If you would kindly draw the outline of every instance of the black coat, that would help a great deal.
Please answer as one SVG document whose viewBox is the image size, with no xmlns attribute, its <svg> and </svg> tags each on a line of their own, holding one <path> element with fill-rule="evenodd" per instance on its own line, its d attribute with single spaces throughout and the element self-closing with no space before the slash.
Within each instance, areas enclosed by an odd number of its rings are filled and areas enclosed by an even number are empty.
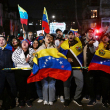
<svg viewBox="0 0 110 110">
<path fill-rule="evenodd" d="M 13 67 L 12 56 L 12 51 L 7 49 L 2 49 L 4 50 L 0 49 L 0 69 L 7 68 L 12 68 Z"/>
</svg>

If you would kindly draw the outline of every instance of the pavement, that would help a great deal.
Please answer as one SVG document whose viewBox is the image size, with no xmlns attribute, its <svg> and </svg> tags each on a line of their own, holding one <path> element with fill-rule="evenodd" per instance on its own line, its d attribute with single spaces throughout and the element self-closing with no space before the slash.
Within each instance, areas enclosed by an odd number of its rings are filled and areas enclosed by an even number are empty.
<svg viewBox="0 0 110 110">
<path fill-rule="evenodd" d="M 16 107 L 13 109 L 10 110 L 110 110 L 110 106 L 109 108 L 106 108 L 102 107 L 101 101 L 97 101 L 97 104 L 91 107 L 88 107 L 87 104 L 89 102 L 84 100 L 82 101 L 83 105 L 84 106 L 80 107 L 74 103 L 72 101 L 68 107 L 64 107 L 63 104 L 64 103 L 61 103 L 58 99 L 52 106 L 48 105 L 43 105 L 43 103 L 37 103 L 37 101 L 36 99 L 33 103 L 33 106 L 28 108 L 27 106 L 26 106 L 22 108 Z"/>
</svg>

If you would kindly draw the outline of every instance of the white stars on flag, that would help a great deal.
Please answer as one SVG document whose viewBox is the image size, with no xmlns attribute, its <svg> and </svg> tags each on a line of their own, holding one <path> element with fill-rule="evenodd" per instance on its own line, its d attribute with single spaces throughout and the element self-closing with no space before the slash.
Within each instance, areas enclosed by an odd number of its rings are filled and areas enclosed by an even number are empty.
<svg viewBox="0 0 110 110">
<path fill-rule="evenodd" d="M 103 64 L 102 60 L 100 63 Z"/>
<path fill-rule="evenodd" d="M 63 64 L 63 62 L 61 61 L 58 63 Z"/>
<path fill-rule="evenodd" d="M 59 59 L 55 59 L 58 61 L 59 61 Z"/>
<path fill-rule="evenodd" d="M 44 65 L 43 67 L 45 68 L 47 66 Z"/>
<path fill-rule="evenodd" d="M 64 68 L 64 64 L 63 60 L 62 60 L 58 58 L 56 58 L 49 56 L 48 58 L 47 56 L 43 63 L 42 67 L 45 68 L 52 68 L 50 67 L 54 68 L 55 65 L 55 68 L 60 68 L 64 69 L 65 67 Z"/>
<path fill-rule="evenodd" d="M 46 61 L 47 62 L 48 62 L 47 58 Z"/>
<path fill-rule="evenodd" d="M 52 57 L 47 58 L 50 60 L 51 58 Z"/>
</svg>

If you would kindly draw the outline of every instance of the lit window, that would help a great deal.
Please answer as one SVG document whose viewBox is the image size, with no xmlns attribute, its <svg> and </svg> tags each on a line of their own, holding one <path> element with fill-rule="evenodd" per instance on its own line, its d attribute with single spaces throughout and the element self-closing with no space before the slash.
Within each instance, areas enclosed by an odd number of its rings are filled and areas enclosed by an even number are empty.
<svg viewBox="0 0 110 110">
<path fill-rule="evenodd" d="M 96 18 L 97 16 L 97 10 L 91 10 L 91 18 Z"/>
<path fill-rule="evenodd" d="M 95 28 L 97 24 L 98 23 L 91 23 L 90 26 L 91 28 Z"/>
</svg>

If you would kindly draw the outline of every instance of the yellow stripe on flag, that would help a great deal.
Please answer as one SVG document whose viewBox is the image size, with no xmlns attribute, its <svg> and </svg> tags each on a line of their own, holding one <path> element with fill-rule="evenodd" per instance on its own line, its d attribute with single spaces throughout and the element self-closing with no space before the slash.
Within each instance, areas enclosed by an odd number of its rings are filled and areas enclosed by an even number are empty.
<svg viewBox="0 0 110 110">
<path fill-rule="evenodd" d="M 49 22 L 47 12 L 45 6 L 44 9 L 43 14 L 47 15 L 46 16 L 48 21 L 48 26 L 49 24 Z"/>
<path fill-rule="evenodd" d="M 33 58 L 33 62 L 37 64 L 38 64 L 37 59 L 45 56 L 51 56 L 55 58 L 59 58 L 62 57 L 66 59 L 67 59 L 66 56 L 61 53 L 55 48 L 52 48 L 48 49 L 43 49 L 37 52 L 37 56 L 38 54 L 37 58 L 35 57 Z"/>
<path fill-rule="evenodd" d="M 110 59 L 110 50 L 105 50 L 103 42 L 101 42 L 98 47 L 98 50 L 96 50 L 95 55 L 99 56 L 100 57 Z"/>
<path fill-rule="evenodd" d="M 24 12 L 26 12 L 23 8 L 18 5 L 19 11 Z"/>
<path fill-rule="evenodd" d="M 77 56 L 83 51 L 82 46 L 82 44 L 79 38 L 77 37 L 76 37 L 73 39 L 79 42 L 77 43 L 73 46 L 72 45 L 69 49 L 69 41 L 67 40 L 62 43 L 61 46 L 62 49 L 67 50 L 71 49 L 75 54 Z M 80 47 L 81 49 L 81 51 L 79 51 L 75 48 Z"/>
</svg>

